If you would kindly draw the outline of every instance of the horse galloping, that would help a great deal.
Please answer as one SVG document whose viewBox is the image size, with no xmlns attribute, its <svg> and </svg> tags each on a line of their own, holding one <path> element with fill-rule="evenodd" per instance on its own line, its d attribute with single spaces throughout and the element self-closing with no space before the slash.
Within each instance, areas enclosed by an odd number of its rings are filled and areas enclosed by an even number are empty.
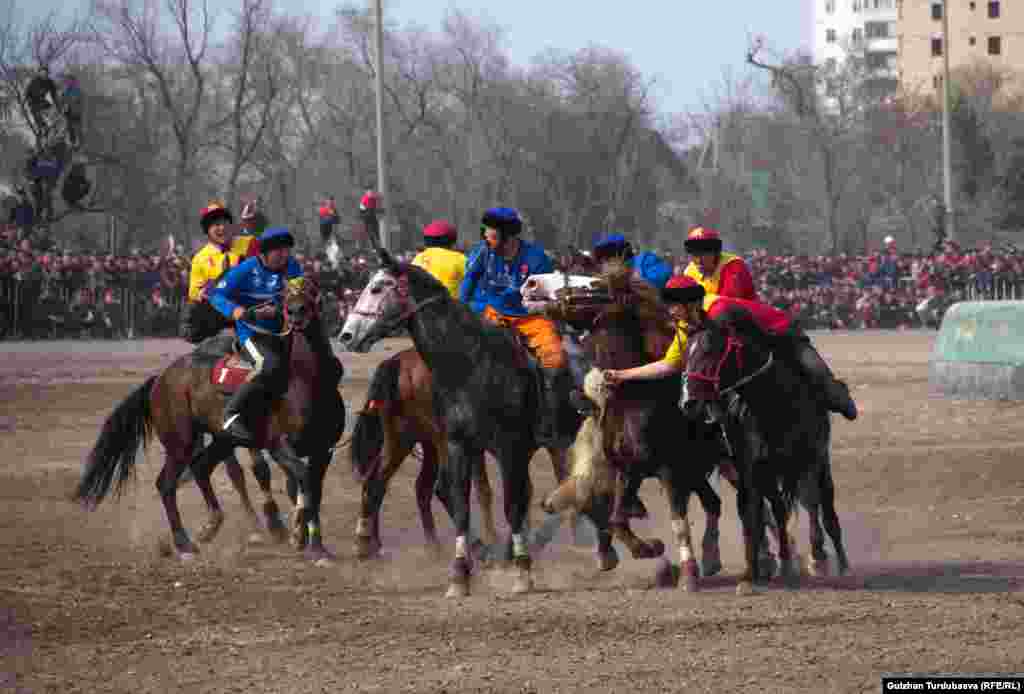
<svg viewBox="0 0 1024 694">
<path fill-rule="evenodd" d="M 416 349 L 432 375 L 434 412 L 440 417 L 446 437 L 438 452 L 440 475 L 438 494 L 456 528 L 456 549 L 447 596 L 457 598 L 470 593 L 471 556 L 466 552 L 469 529 L 469 496 L 473 470 L 482 466 L 485 450 L 494 453 L 503 479 L 505 516 L 511 530 L 511 551 L 517 574 L 512 588 L 516 592 L 527 592 L 532 589 L 531 562 L 525 531 L 531 493 L 529 461 L 536 450 L 541 377 L 529 354 L 509 330 L 487 323 L 450 297 L 444 286 L 420 268 L 396 262 L 388 252 L 377 247 L 383 264 L 364 290 L 342 336 L 349 349 L 365 349 L 399 325 L 407 325 Z M 572 439 L 579 423 L 559 420 L 560 438 Z"/>
<path fill-rule="evenodd" d="M 834 505 L 834 490 L 829 453 L 831 432 L 830 418 L 814 388 L 783 358 L 777 358 L 756 326 L 746 321 L 727 321 L 722 325 L 706 319 L 691 337 L 688 352 L 688 388 L 690 400 L 685 409 L 693 419 L 720 421 L 732 446 L 739 479 L 737 502 L 743 525 L 747 567 L 736 590 L 740 594 L 748 594 L 770 577 L 764 576 L 757 558 L 759 546 L 765 528 L 764 504 L 767 500 L 779 529 L 779 556 L 783 578 L 793 586 L 799 582 L 799 568 L 793 548 L 794 503 L 799 500 L 810 513 L 813 556 L 819 563 L 825 556 L 819 518 L 823 523 L 836 551 L 839 571 L 843 574 L 849 566 Z M 723 405 L 723 396 L 735 394 L 729 405 Z"/>
<path fill-rule="evenodd" d="M 719 462 L 720 443 L 712 428 L 686 418 L 678 406 L 681 389 L 681 377 L 630 382 L 610 391 L 604 390 L 600 370 L 630 368 L 662 357 L 675 335 L 675 328 L 655 289 L 641 280 L 632 279 L 629 267 L 614 261 L 605 264 L 601 274 L 608 296 L 586 296 L 581 303 L 558 302 L 549 307 L 549 316 L 591 327 L 587 343 L 597 369 L 588 375 L 585 393 L 599 411 L 584 424 L 572 449 L 575 477 L 547 496 L 542 506 L 551 513 L 573 506 L 593 520 L 598 529 L 598 566 L 605 571 L 618 565 L 611 543 L 613 537 L 625 543 L 635 558 L 653 558 L 664 553 L 664 545 L 659 539 L 641 540 L 632 532 L 623 503 L 627 481 L 655 476 L 668 497 L 685 580 L 682 587 L 696 590 L 697 570 L 686 511 L 691 493 L 697 493 L 710 519 L 704 540 L 706 575 L 720 570 L 717 524 L 722 504 L 706 480 Z"/>
<path fill-rule="evenodd" d="M 114 488 L 119 494 L 133 474 L 139 446 L 155 435 L 165 447 L 165 463 L 156 482 L 165 509 L 175 551 L 184 559 L 199 552 L 183 525 L 176 500 L 177 480 L 190 465 L 212 520 L 202 539 L 211 541 L 224 515 L 210 481 L 213 468 L 233 451 L 234 441 L 223 434 L 221 424 L 225 402 L 233 390 L 252 373 L 249 366 L 236 362 L 233 369 L 225 368 L 224 354 L 199 349 L 176 360 L 158 375 L 146 380 L 112 411 L 87 459 L 74 497 L 93 508 Z M 306 547 L 309 558 L 318 561 L 330 558 L 322 543 L 319 514 L 324 476 L 335 446 L 344 428 L 345 408 L 335 385 L 319 375 L 332 372 L 332 365 L 321 364 L 307 342 L 306 331 L 320 328 L 316 316 L 317 294 L 315 284 L 307 280 L 300 289 L 290 285 L 285 289 L 283 337 L 287 340 L 288 386 L 286 394 L 271 404 L 268 415 L 255 426 L 256 447 L 269 450 L 297 485 L 293 521 L 297 544 Z M 197 450 L 204 433 L 211 433 L 214 440 L 203 450 Z"/>
</svg>

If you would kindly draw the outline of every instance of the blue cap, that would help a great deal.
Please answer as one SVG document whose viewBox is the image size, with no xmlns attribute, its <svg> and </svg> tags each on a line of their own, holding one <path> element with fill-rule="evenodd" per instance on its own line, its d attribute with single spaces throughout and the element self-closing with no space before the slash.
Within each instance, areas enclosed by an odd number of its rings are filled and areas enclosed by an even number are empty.
<svg viewBox="0 0 1024 694">
<path fill-rule="evenodd" d="M 626 239 L 622 234 L 614 233 L 609 233 L 600 238 L 595 245 L 595 250 L 622 246 L 626 246 Z"/>
<path fill-rule="evenodd" d="M 481 221 L 482 226 L 496 229 L 504 235 L 511 235 L 518 234 L 522 228 L 522 223 L 518 213 L 515 209 L 506 207 L 495 207 L 487 210 L 484 214 Z"/>
<path fill-rule="evenodd" d="M 284 227 L 273 227 L 266 230 L 259 238 L 260 250 L 265 251 L 273 248 L 288 247 L 293 247 L 295 243 L 294 238 L 288 229 Z"/>
</svg>

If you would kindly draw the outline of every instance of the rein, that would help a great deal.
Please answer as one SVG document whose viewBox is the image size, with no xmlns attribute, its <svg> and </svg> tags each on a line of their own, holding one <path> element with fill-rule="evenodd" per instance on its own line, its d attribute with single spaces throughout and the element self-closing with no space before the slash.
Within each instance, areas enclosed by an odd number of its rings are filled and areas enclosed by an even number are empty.
<svg viewBox="0 0 1024 694">
<path fill-rule="evenodd" d="M 731 385 L 720 390 L 720 374 L 723 367 L 729 357 L 730 353 L 735 352 L 738 369 L 743 370 L 743 363 L 742 352 L 743 344 L 731 331 L 727 336 L 726 348 L 714 369 L 713 374 L 709 376 L 696 372 L 687 372 L 687 378 L 711 383 L 716 394 L 723 396 L 749 383 L 767 371 L 773 363 L 773 353 L 769 352 L 767 360 L 756 371 L 741 378 Z"/>
<path fill-rule="evenodd" d="M 444 299 L 445 295 L 438 294 L 427 298 L 414 304 L 410 305 L 395 318 L 385 323 L 381 329 L 386 332 L 394 329 L 402 324 L 426 306 Z M 380 320 L 383 316 L 382 312 L 371 312 L 361 311 L 354 308 L 350 312 L 350 314 L 369 318 L 375 321 Z"/>
</svg>

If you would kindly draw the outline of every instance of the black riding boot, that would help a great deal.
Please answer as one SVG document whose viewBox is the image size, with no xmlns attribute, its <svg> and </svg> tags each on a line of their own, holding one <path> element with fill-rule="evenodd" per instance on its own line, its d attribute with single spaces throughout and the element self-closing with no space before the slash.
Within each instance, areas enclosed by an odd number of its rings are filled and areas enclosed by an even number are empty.
<svg viewBox="0 0 1024 694">
<path fill-rule="evenodd" d="M 256 399 L 264 396 L 265 388 L 255 380 L 242 384 L 228 401 L 225 407 L 223 432 L 233 438 L 239 447 L 251 448 L 255 446 L 254 437 L 248 428 L 251 423 L 245 421 L 251 411 L 250 405 Z"/>
<path fill-rule="evenodd" d="M 809 341 L 801 340 L 796 346 L 795 356 L 799 365 L 812 382 L 820 388 L 824 394 L 830 410 L 841 414 L 848 420 L 855 420 L 858 415 L 858 411 L 847 386 L 844 382 L 837 380 L 824 360 Z"/>
</svg>

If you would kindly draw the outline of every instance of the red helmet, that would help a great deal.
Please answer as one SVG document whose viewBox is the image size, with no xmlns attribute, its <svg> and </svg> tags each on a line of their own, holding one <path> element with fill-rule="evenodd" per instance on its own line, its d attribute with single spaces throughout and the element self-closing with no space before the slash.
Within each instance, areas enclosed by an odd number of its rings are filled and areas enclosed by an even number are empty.
<svg viewBox="0 0 1024 694">
<path fill-rule="evenodd" d="M 722 241 L 717 231 L 708 227 L 700 226 L 696 226 L 688 232 L 684 245 L 687 252 L 692 253 L 719 253 L 722 249 Z"/>
<path fill-rule="evenodd" d="M 423 228 L 423 236 L 427 239 L 444 239 L 457 237 L 457 231 L 455 227 L 447 221 L 441 220 L 435 220 Z"/>
<path fill-rule="evenodd" d="M 219 219 L 224 219 L 229 223 L 233 223 L 233 215 L 227 208 L 224 203 L 218 200 L 213 200 L 205 207 L 200 212 L 200 223 L 205 233 L 212 223 Z"/>
<path fill-rule="evenodd" d="M 661 293 L 662 299 L 667 302 L 678 303 L 688 303 L 702 300 L 706 293 L 704 287 L 691 277 L 684 275 L 675 275 L 669 279 Z"/>
</svg>

